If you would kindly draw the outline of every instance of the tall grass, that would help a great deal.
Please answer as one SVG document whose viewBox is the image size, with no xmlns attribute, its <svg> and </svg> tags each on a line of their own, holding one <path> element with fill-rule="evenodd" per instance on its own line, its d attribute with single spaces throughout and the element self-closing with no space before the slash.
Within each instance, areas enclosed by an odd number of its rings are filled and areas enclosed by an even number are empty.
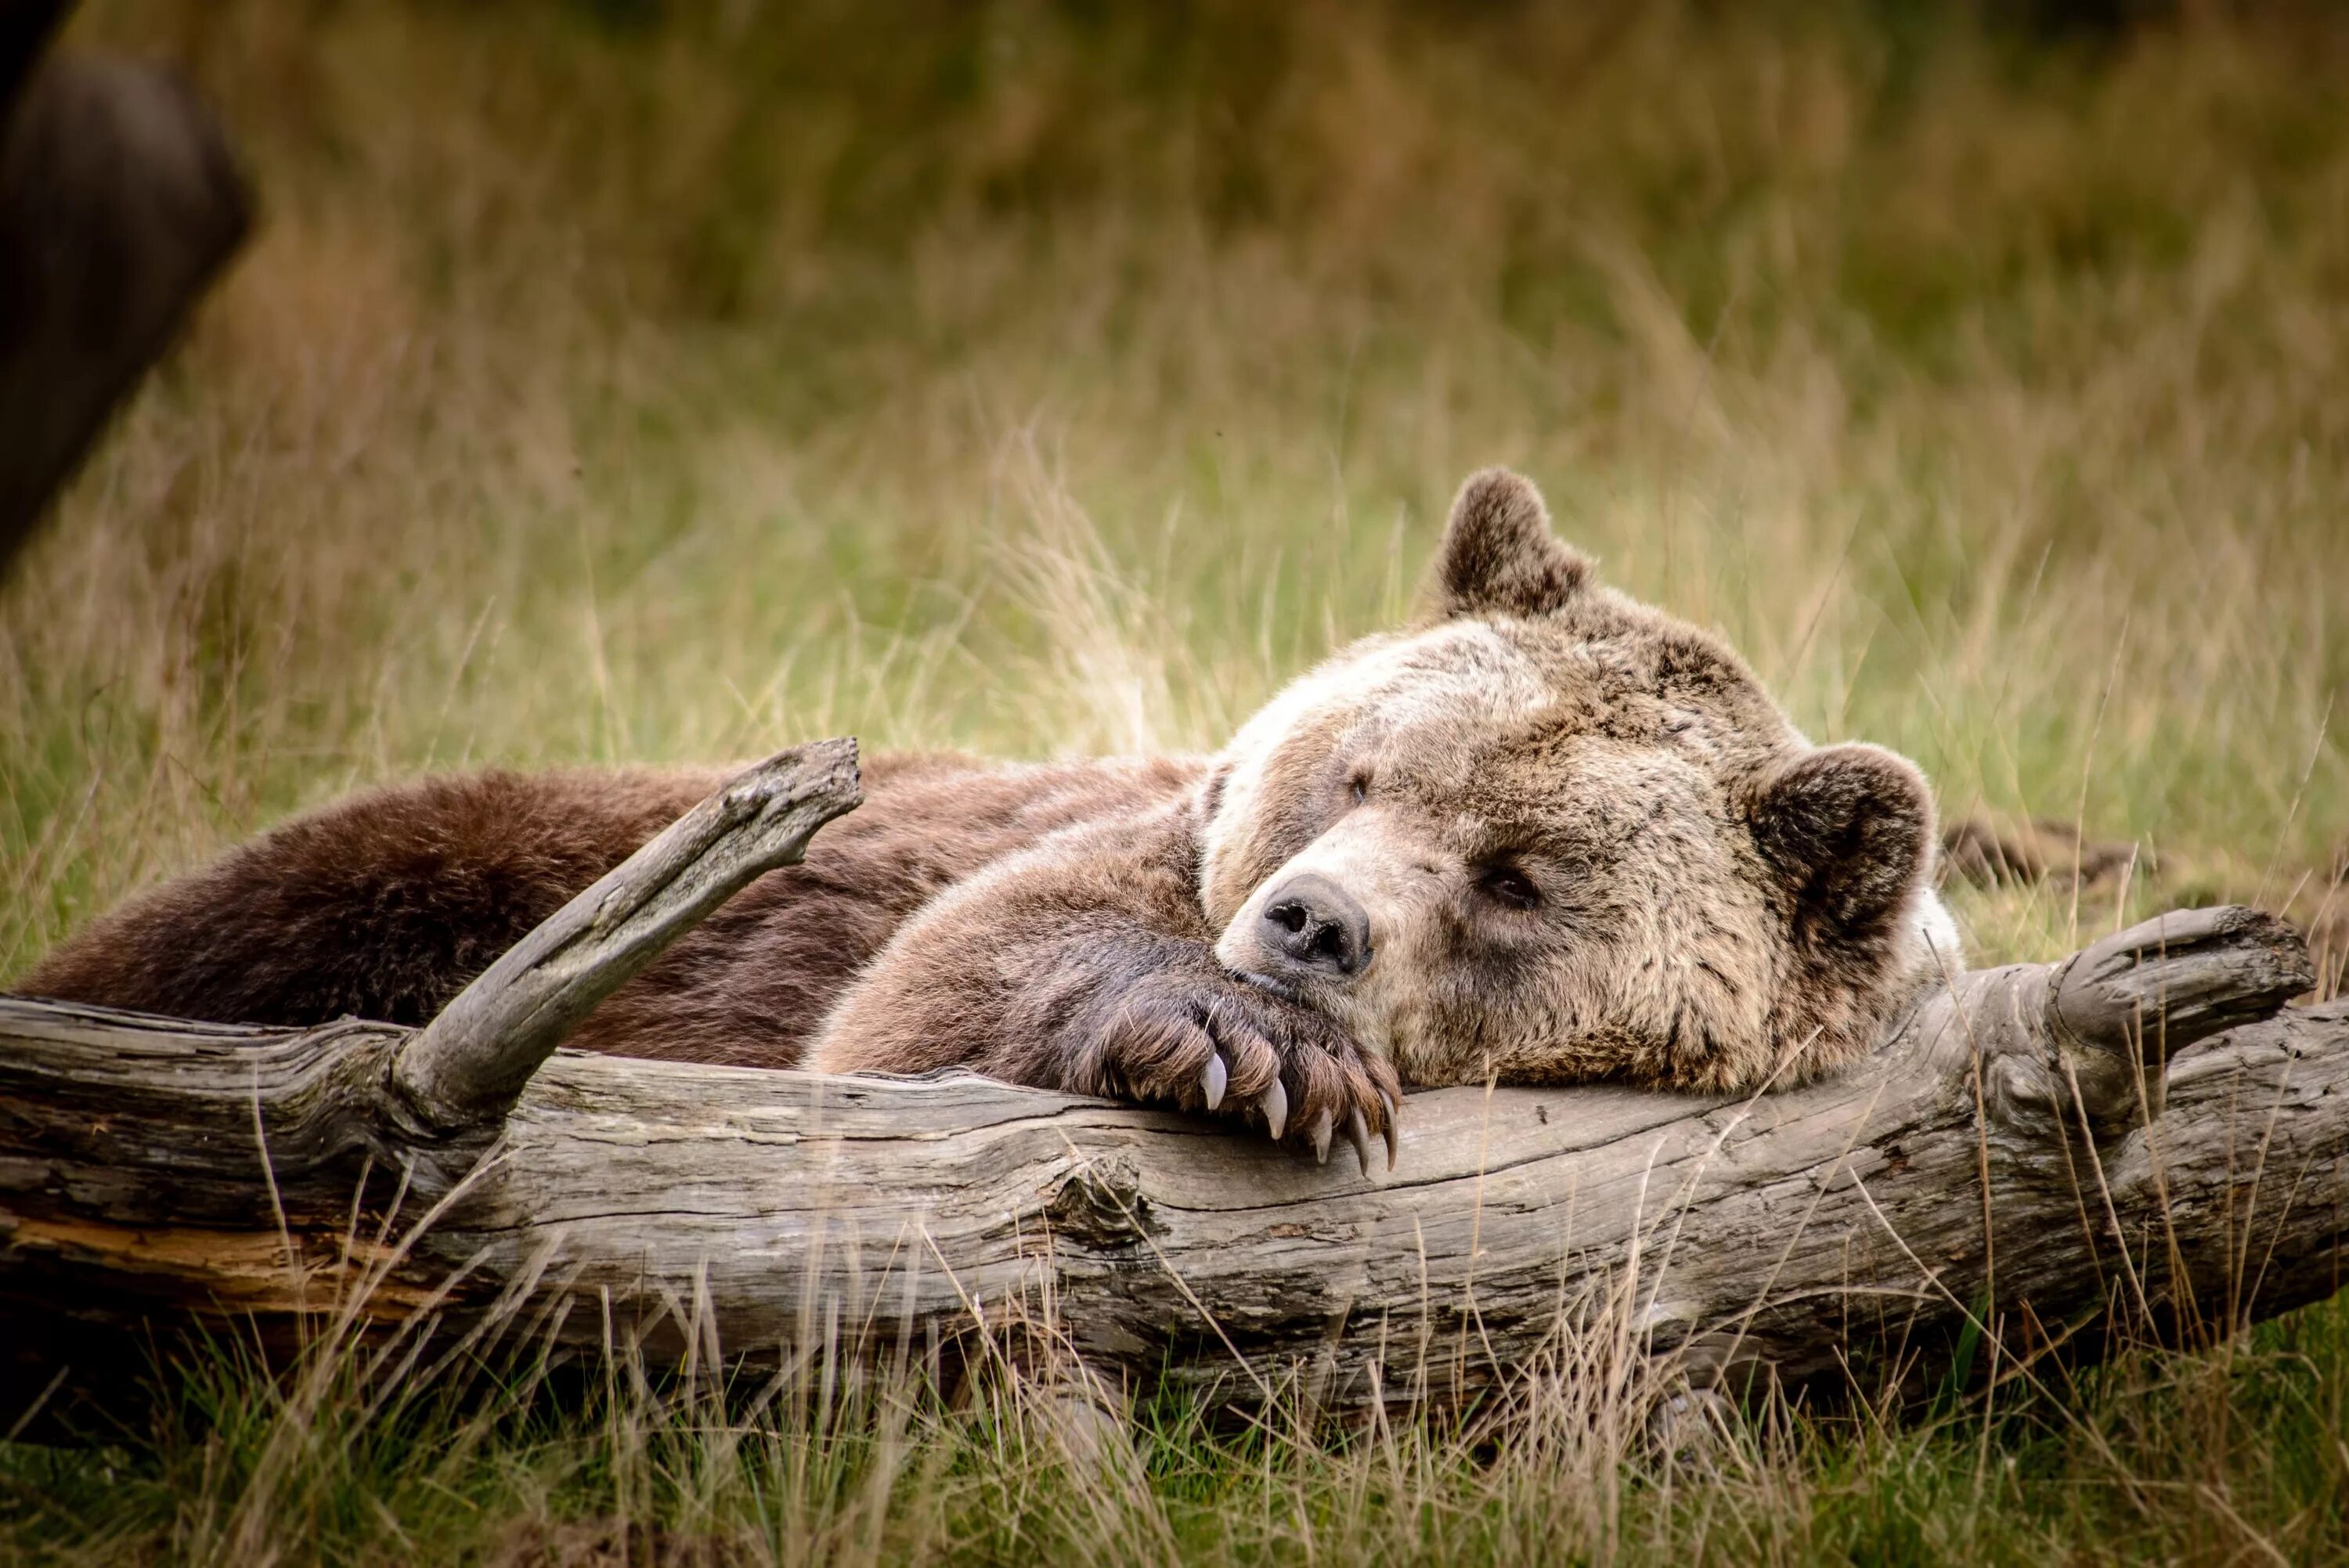
<svg viewBox="0 0 2349 1568">
<path fill-rule="evenodd" d="M 1326 646 L 1402 616 L 1452 485 L 1485 461 L 1526 469 L 1611 582 L 1726 632 L 1815 736 L 1882 740 L 1924 763 L 1950 815 L 2046 816 L 2145 848 L 2125 882 L 1959 892 L 1980 956 L 2044 955 L 2166 903 L 2250 898 L 2339 930 L 2349 829 L 2349 26 L 2319 8 L 2032 40 L 1961 9 L 1596 7 L 504 5 L 88 0 L 74 36 L 180 59 L 236 127 L 265 203 L 259 241 L 88 469 L 0 602 L 0 979 L 129 890 L 353 784 L 439 767 L 745 755 L 819 732 L 1013 755 L 1206 747 Z M 558 1419 L 530 1400 L 415 1402 L 386 1420 L 338 1395 L 300 1413 L 233 1359 L 184 1377 L 198 1409 L 81 1455 L 0 1449 L 0 1557 L 494 1558 L 1024 1556 L 1044 1546 L 1250 1561 L 2339 1556 L 2349 1315 L 2336 1303 L 2210 1357 L 2138 1358 L 2056 1398 L 1902 1418 L 1764 1410 L 1695 1470 L 1601 1444 L 1560 1381 L 1505 1442 L 1433 1419 L 1372 1434 L 1206 1434 L 1181 1409 L 1139 1413 L 1140 1489 L 1071 1478 L 997 1407 L 879 1396 L 833 1428 L 646 1387 Z M 292 1491 L 253 1491 L 258 1463 L 298 1418 Z"/>
</svg>

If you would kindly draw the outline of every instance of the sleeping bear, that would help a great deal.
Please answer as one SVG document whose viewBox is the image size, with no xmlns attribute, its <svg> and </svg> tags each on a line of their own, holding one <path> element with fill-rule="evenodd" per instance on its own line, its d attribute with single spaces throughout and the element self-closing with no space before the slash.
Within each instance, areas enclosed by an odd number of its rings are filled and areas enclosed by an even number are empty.
<svg viewBox="0 0 2349 1568">
<path fill-rule="evenodd" d="M 958 1064 L 1013 1082 L 1233 1116 L 1327 1154 L 1333 1133 L 1389 1142 L 1404 1086 L 1599 1080 L 1721 1092 L 1817 1075 L 1866 1053 L 1889 1017 L 1957 960 L 1954 929 L 1933 891 L 1934 807 L 1917 768 L 1872 745 L 1810 745 L 1721 641 L 1591 582 L 1589 562 L 1553 537 L 1538 493 L 1516 474 L 1488 469 L 1465 482 L 1451 512 L 1423 623 L 1352 645 L 1282 691 L 1216 756 L 1001 765 L 953 755 L 882 756 L 866 765 L 864 806 L 816 837 L 803 863 L 756 882 L 591 1014 L 568 1043 L 603 1052 L 704 1062 L 912 1073 Z M 307 1025 L 347 1015 L 419 1024 L 514 941 L 723 781 L 724 769 L 480 773 L 366 792 L 295 820 L 99 921 L 26 977 L 27 994 L 214 1020 Z"/>
</svg>

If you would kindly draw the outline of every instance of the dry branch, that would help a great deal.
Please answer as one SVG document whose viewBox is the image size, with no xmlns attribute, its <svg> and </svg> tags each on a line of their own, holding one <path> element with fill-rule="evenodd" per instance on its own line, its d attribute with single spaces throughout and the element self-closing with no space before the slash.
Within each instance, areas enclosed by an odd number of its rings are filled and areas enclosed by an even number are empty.
<svg viewBox="0 0 2349 1568">
<path fill-rule="evenodd" d="M 428 1305 L 456 1329 L 537 1301 L 556 1340 L 593 1347 L 613 1330 L 674 1350 L 696 1334 L 757 1362 L 812 1348 L 917 1355 L 988 1320 L 1050 1303 L 1067 1338 L 1098 1374 L 1231 1385 L 1296 1370 L 1332 1407 L 1475 1391 L 1529 1363 L 1563 1322 L 1607 1309 L 1697 1374 L 1764 1366 L 1797 1379 L 1922 1349 L 1985 1312 L 2011 1355 L 2033 1352 L 2121 1308 L 2144 1322 L 2223 1329 L 2332 1292 L 2349 1186 L 2349 1006 L 2281 1009 L 2310 974 L 2298 936 L 2272 917 L 2237 908 L 2176 913 L 2097 943 L 2069 960 L 1960 975 L 1895 1028 L 1872 1060 L 1831 1080 L 1740 1101 L 1610 1088 L 1434 1090 L 1410 1099 L 1396 1173 L 1376 1181 L 1189 1118 L 957 1077 L 907 1080 L 710 1068 L 554 1052 L 500 1118 L 503 1096 L 605 984 L 594 957 L 634 963 L 840 806 L 838 755 L 810 748 L 788 789 L 714 799 L 564 912 L 423 1032 L 351 1022 L 305 1033 L 194 1026 L 55 1005 L 0 1001 L 0 1333 L 28 1347 L 19 1380 L 37 1388 L 80 1341 L 191 1307 L 281 1325 L 372 1281 L 364 1314 L 389 1323 Z M 688 850 L 748 857 L 720 873 Z"/>
<path fill-rule="evenodd" d="M 503 1110 L 573 1026 L 681 935 L 757 876 L 799 861 L 816 829 L 861 803 L 855 743 L 845 738 L 790 749 L 735 779 L 697 806 L 516 944 L 405 1045 L 394 1068 L 395 1082 L 427 1120 L 446 1130 L 466 1128 Z"/>
</svg>

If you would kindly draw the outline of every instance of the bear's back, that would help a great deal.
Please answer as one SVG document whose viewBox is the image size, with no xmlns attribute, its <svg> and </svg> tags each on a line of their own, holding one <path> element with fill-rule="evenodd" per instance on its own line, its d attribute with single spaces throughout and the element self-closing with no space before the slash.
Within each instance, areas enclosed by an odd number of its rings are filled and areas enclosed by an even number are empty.
<svg viewBox="0 0 2349 1568">
<path fill-rule="evenodd" d="M 348 1015 L 419 1025 L 514 942 L 724 781 L 725 769 L 491 770 L 367 790 L 291 820 L 204 867 L 148 892 L 97 923 L 36 967 L 20 987 L 25 994 L 214 1021 L 309 1026 Z M 864 766 L 866 803 L 818 835 L 803 864 L 768 874 L 729 903 L 585 1021 L 569 1044 L 625 1054 L 765 1066 L 792 1066 L 835 995 L 910 914 L 943 889 L 1067 826 L 1159 806 L 1195 783 L 1203 765 L 1191 759 L 1096 760 L 1004 766 L 949 753 L 877 755 Z"/>
</svg>

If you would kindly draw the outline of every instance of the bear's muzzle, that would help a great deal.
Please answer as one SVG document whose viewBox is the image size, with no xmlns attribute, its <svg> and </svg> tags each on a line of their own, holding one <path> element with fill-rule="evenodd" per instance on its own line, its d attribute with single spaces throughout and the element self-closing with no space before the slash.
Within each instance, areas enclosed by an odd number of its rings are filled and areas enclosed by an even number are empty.
<svg viewBox="0 0 2349 1568">
<path fill-rule="evenodd" d="M 1258 947 L 1267 959 L 1320 979 L 1350 978 L 1369 965 L 1372 956 L 1369 916 L 1357 900 L 1326 876 L 1309 871 L 1288 878 L 1272 892 L 1263 905 Z"/>
</svg>

